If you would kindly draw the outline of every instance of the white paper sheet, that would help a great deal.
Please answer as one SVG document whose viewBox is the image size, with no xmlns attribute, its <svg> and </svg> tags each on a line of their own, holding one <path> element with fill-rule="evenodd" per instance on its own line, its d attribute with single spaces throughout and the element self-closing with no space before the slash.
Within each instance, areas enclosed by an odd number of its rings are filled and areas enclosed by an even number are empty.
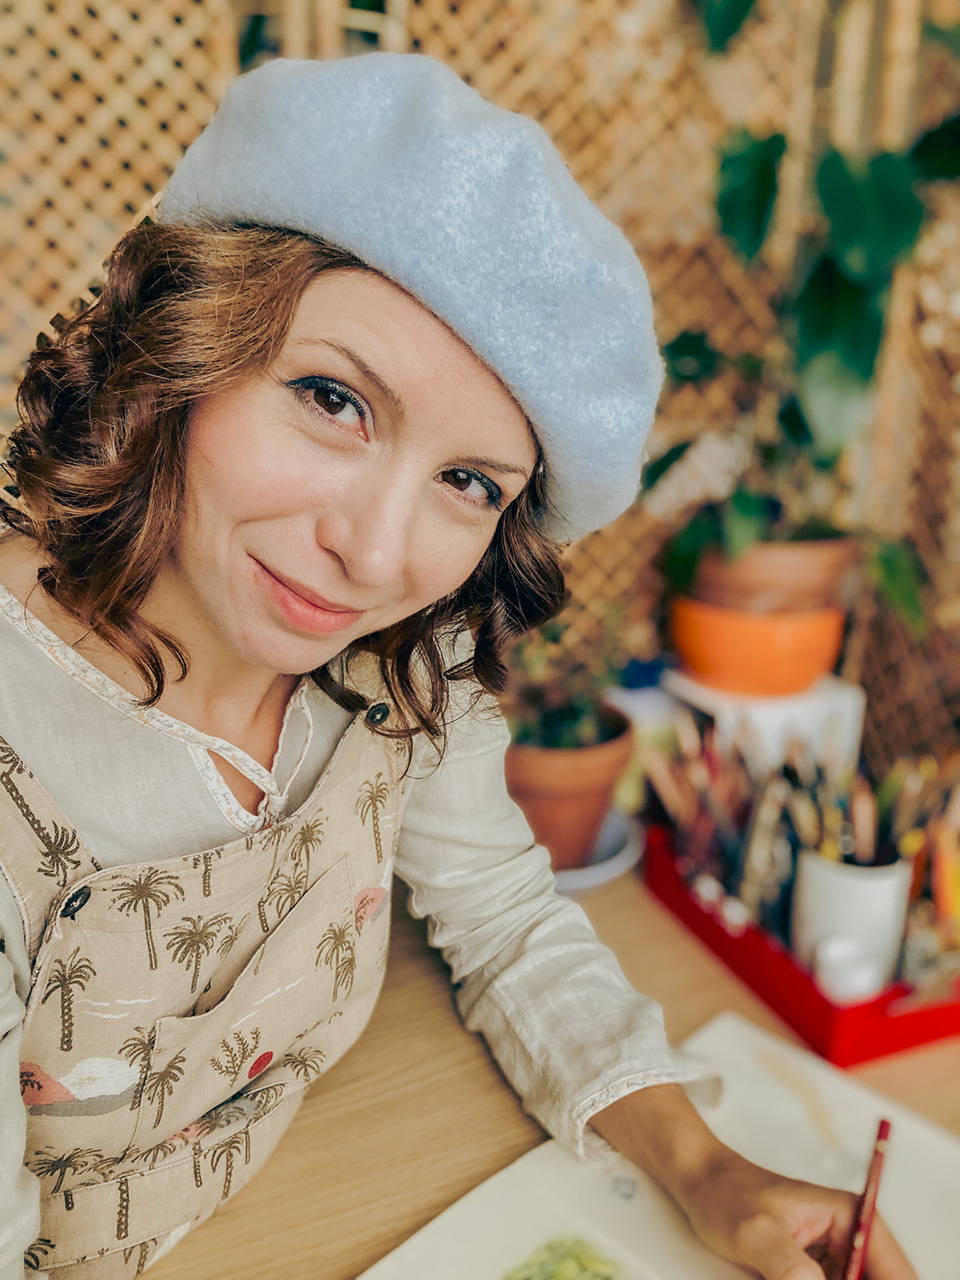
<svg viewBox="0 0 960 1280">
<path fill-rule="evenodd" d="M 903 1107 L 867 1089 L 813 1055 L 764 1032 L 735 1014 L 722 1014 L 697 1032 L 683 1046 L 711 1063 L 724 1076 L 724 1099 L 703 1114 L 719 1137 L 749 1158 L 791 1176 L 861 1191 L 879 1117 L 888 1116 L 893 1126 L 879 1199 L 880 1208 L 924 1280 L 956 1280 L 960 1270 L 960 1140 Z M 548 1141 L 475 1189 L 357 1280 L 499 1280 L 549 1239 L 564 1235 L 582 1236 L 623 1269 L 624 1280 L 742 1280 L 745 1273 L 709 1253 L 694 1237 L 682 1216 L 655 1184 L 618 1156 L 611 1154 L 581 1162 L 556 1141 Z"/>
</svg>

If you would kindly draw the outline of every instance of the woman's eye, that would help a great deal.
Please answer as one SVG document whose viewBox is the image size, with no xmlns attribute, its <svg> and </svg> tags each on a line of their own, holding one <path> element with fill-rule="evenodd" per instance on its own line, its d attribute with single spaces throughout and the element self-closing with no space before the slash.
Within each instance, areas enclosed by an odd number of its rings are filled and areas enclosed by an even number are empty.
<svg viewBox="0 0 960 1280">
<path fill-rule="evenodd" d="M 334 380 L 321 377 L 305 377 L 290 384 L 299 396 L 327 416 L 335 419 L 337 423 L 352 429 L 361 428 L 367 419 L 367 410 L 362 400 L 347 388 Z"/>
<path fill-rule="evenodd" d="M 479 504 L 499 511 L 502 503 L 502 492 L 496 484 L 481 473 L 465 468 L 449 468 L 441 473 L 441 479 L 456 490 Z"/>
</svg>

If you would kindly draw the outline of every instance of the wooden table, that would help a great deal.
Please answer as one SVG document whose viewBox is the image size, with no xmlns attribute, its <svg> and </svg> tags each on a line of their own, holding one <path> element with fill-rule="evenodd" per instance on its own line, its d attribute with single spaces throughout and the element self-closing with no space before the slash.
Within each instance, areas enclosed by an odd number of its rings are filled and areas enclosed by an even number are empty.
<svg viewBox="0 0 960 1280">
<path fill-rule="evenodd" d="M 252 1182 L 149 1272 L 159 1280 L 351 1280 L 462 1195 L 544 1139 L 543 1132 L 524 1112 L 479 1039 L 464 1030 L 456 1014 L 444 964 L 426 945 L 423 926 L 407 918 L 399 892 L 385 992 L 359 1044 L 313 1088 L 275 1155 Z M 581 898 L 602 939 L 615 950 L 631 982 L 663 1003 L 670 1039 L 678 1042 L 720 1010 L 735 1010 L 765 1028 L 796 1040 L 792 1032 L 629 875 Z M 955 1039 L 859 1068 L 851 1074 L 960 1134 L 960 1039 Z"/>
</svg>

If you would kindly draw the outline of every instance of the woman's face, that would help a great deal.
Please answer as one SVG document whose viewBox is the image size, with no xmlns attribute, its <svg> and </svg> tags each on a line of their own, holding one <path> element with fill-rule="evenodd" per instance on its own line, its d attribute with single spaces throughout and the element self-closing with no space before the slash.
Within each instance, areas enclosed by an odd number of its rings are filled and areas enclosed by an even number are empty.
<svg viewBox="0 0 960 1280">
<path fill-rule="evenodd" d="M 189 645 L 205 640 L 228 656 L 276 673 L 301 673 L 321 666 L 353 640 L 397 622 L 454 591 L 469 577 L 490 542 L 503 509 L 519 495 L 535 466 L 536 450 L 523 413 L 503 386 L 462 341 L 408 294 L 373 273 L 334 271 L 319 276 L 304 292 L 279 358 L 269 371 L 234 389 L 202 399 L 192 410 L 188 435 L 186 508 L 181 536 L 157 586 L 167 625 Z"/>
</svg>

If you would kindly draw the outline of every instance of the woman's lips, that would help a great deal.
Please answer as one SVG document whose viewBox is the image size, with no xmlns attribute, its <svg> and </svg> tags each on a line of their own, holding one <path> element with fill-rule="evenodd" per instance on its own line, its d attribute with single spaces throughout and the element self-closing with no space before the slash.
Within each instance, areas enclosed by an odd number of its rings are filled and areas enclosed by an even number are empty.
<svg viewBox="0 0 960 1280">
<path fill-rule="evenodd" d="M 325 600 L 307 587 L 279 575 L 254 558 L 254 564 L 272 602 L 286 621 L 296 629 L 314 634 L 327 635 L 351 627 L 363 613 Z"/>
</svg>

